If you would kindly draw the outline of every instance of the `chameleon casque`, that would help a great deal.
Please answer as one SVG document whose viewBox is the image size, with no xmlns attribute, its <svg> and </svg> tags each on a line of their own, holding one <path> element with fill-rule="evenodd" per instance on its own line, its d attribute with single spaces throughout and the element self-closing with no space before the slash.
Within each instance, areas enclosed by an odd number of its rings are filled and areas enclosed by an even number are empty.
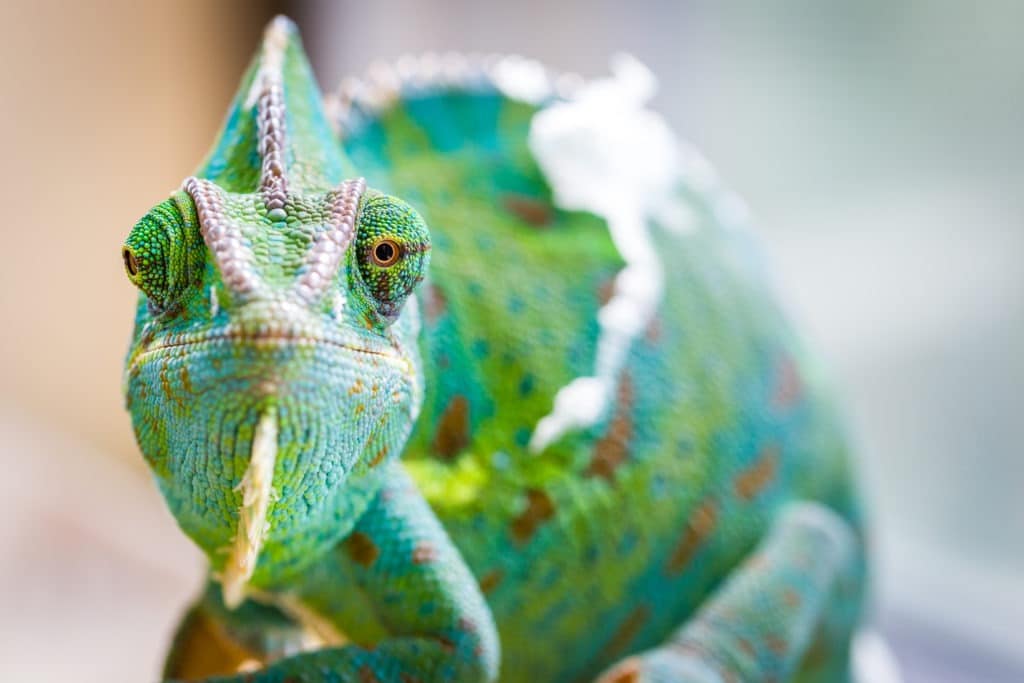
<svg viewBox="0 0 1024 683">
<path fill-rule="evenodd" d="M 292 23 L 280 17 L 270 24 L 215 145 L 195 176 L 136 223 L 122 249 L 128 277 L 141 290 L 125 375 L 127 403 L 141 450 L 179 526 L 208 554 L 211 580 L 180 626 L 163 673 L 169 679 L 276 682 L 319 681 L 846 681 L 864 588 L 863 534 L 843 431 L 820 371 L 786 321 L 738 199 L 722 187 L 710 167 L 642 106 L 653 85 L 642 65 L 621 57 L 611 78 L 586 84 L 518 58 L 407 58 L 323 101 Z"/>
</svg>

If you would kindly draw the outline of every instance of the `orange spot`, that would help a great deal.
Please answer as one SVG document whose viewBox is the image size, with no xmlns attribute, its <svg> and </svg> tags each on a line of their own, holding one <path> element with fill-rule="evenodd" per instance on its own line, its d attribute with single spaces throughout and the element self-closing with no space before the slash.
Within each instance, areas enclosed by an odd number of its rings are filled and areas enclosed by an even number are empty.
<svg viewBox="0 0 1024 683">
<path fill-rule="evenodd" d="M 762 449 L 757 460 L 749 467 L 741 472 L 735 479 L 734 488 L 738 497 L 745 501 L 749 501 L 766 488 L 769 483 L 775 478 L 779 457 L 779 449 L 773 445 Z"/>
<path fill-rule="evenodd" d="M 640 605 L 634 609 L 618 627 L 603 650 L 604 654 L 610 657 L 615 657 L 626 649 L 634 639 L 643 625 L 650 616 L 650 608 L 645 605 Z"/>
<path fill-rule="evenodd" d="M 370 468 L 375 467 L 381 463 L 384 459 L 389 451 L 388 445 L 385 445 L 379 449 L 373 458 L 369 463 Z"/>
<path fill-rule="evenodd" d="M 788 646 L 786 641 L 778 636 L 773 634 L 769 634 L 765 636 L 764 642 L 767 648 L 775 654 L 780 656 L 785 655 L 788 650 Z"/>
<path fill-rule="evenodd" d="M 588 468 L 583 472 L 587 476 L 600 476 L 611 482 L 619 466 L 629 458 L 629 442 L 633 434 L 633 424 L 630 412 L 635 397 L 631 377 L 627 374 L 623 374 L 618 385 L 616 411 L 605 434 L 595 443 L 593 456 Z"/>
<path fill-rule="evenodd" d="M 485 595 L 490 593 L 498 587 L 504 578 L 504 571 L 500 569 L 495 569 L 482 576 L 479 580 L 479 583 L 481 590 Z"/>
<path fill-rule="evenodd" d="M 598 289 L 598 299 L 601 306 L 607 304 L 613 296 L 614 292 L 615 278 L 610 276 L 601 283 Z"/>
<path fill-rule="evenodd" d="M 379 556 L 380 552 L 378 547 L 368 535 L 358 531 L 352 533 L 344 542 L 344 547 L 349 557 L 356 563 L 365 567 L 371 567 Z"/>
<path fill-rule="evenodd" d="M 547 202 L 527 195 L 515 193 L 506 193 L 502 199 L 503 207 L 533 227 L 543 227 L 549 225 L 553 217 L 553 210 Z"/>
<path fill-rule="evenodd" d="M 542 523 L 554 516 L 555 512 L 555 506 L 549 495 L 544 491 L 537 489 L 526 489 L 527 505 L 524 511 L 512 521 L 511 532 L 513 538 L 517 543 L 522 544 L 528 541 Z"/>
<path fill-rule="evenodd" d="M 451 459 L 467 446 L 470 440 L 469 433 L 469 402 L 463 395 L 456 395 L 451 399 L 440 418 L 433 443 L 433 449 L 435 453 L 444 459 Z"/>
<path fill-rule="evenodd" d="M 163 393 L 168 401 L 177 400 L 173 393 L 167 373 L 168 371 L 168 364 L 162 361 L 159 373 L 159 377 Z"/>
<path fill-rule="evenodd" d="M 776 370 L 775 390 L 771 400 L 772 406 L 777 409 L 784 409 L 793 406 L 801 397 L 803 390 L 803 383 L 795 363 L 791 357 L 787 356 L 781 359 Z"/>
<path fill-rule="evenodd" d="M 716 502 L 712 499 L 707 499 L 696 508 L 689 518 L 684 534 L 666 562 L 665 573 L 674 574 L 683 570 L 688 564 L 703 543 L 715 529 L 718 511 Z"/>
<path fill-rule="evenodd" d="M 630 657 L 617 664 L 598 679 L 595 683 L 640 683 L 641 679 L 641 660 L 636 657 Z"/>
<path fill-rule="evenodd" d="M 455 642 L 449 638 L 445 636 L 441 635 L 437 635 L 433 637 L 436 641 L 440 643 L 442 650 L 448 653 L 453 653 L 455 650 Z"/>
<path fill-rule="evenodd" d="M 354 395 L 363 391 L 365 387 L 361 379 L 357 378 L 349 389 L 348 392 L 349 395 Z"/>
<path fill-rule="evenodd" d="M 181 380 L 185 393 L 190 394 L 195 393 L 191 382 L 190 374 L 188 370 L 187 365 L 183 364 L 181 367 Z"/>
</svg>

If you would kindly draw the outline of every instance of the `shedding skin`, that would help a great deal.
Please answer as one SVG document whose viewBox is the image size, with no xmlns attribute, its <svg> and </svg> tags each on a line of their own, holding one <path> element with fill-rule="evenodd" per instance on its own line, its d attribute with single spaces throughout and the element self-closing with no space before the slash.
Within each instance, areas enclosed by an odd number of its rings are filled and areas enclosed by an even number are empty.
<svg viewBox="0 0 1024 683">
<path fill-rule="evenodd" d="M 278 433 L 276 412 L 270 408 L 261 417 L 256 427 L 249 465 L 239 485 L 242 499 L 236 536 L 223 570 L 221 579 L 225 604 L 230 608 L 238 607 L 246 597 L 246 585 L 255 570 L 267 528 L 267 513 L 274 498 L 273 479 L 278 447 Z"/>
</svg>

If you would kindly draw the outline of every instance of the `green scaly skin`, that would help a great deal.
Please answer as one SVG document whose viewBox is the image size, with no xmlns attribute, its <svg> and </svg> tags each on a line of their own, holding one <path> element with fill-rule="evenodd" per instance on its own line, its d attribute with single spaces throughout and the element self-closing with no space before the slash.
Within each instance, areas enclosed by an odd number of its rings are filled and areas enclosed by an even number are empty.
<svg viewBox="0 0 1024 683">
<path fill-rule="evenodd" d="M 125 377 L 127 401 L 140 447 L 174 516 L 210 559 L 212 581 L 181 626 L 166 667 L 167 678 L 230 681 L 587 681 L 844 681 L 860 604 L 863 557 L 844 441 L 822 380 L 776 305 L 748 232 L 720 228 L 711 195 L 680 182 L 674 200 L 692 213 L 698 228 L 680 235 L 652 221 L 650 231 L 665 272 L 664 293 L 654 318 L 625 354 L 610 407 L 596 424 L 568 430 L 539 453 L 530 452 L 530 436 L 562 387 L 592 372 L 601 333 L 597 315 L 625 262 L 599 216 L 560 209 L 526 142 L 531 120 L 544 106 L 511 98 L 484 75 L 460 85 L 420 78 L 383 104 L 348 103 L 332 129 L 293 26 L 280 17 L 270 27 L 210 156 L 184 188 L 151 210 L 129 234 L 124 254 L 130 278 L 141 290 Z M 345 180 L 363 176 L 374 191 Z"/>
</svg>

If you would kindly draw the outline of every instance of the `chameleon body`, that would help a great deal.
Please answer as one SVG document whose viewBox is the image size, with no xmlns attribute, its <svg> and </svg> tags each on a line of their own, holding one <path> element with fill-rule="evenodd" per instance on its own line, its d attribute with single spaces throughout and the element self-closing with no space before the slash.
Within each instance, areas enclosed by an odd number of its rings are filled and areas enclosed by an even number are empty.
<svg viewBox="0 0 1024 683">
<path fill-rule="evenodd" d="M 669 171 L 601 165 L 602 140 L 579 136 L 567 113 L 592 111 L 602 96 L 521 60 L 423 60 L 380 70 L 372 82 L 352 84 L 324 105 L 293 26 L 281 17 L 271 24 L 210 155 L 193 177 L 134 226 L 123 249 L 128 276 L 141 290 L 125 377 L 127 401 L 141 449 L 180 527 L 210 556 L 211 582 L 183 621 L 166 665 L 166 678 L 229 681 L 683 681 L 844 681 L 863 588 L 863 553 L 844 437 L 819 372 L 780 311 L 756 247 L 732 198 L 692 152 L 670 157 Z M 629 202 L 640 181 L 660 192 L 657 203 Z M 622 176 L 605 191 L 591 192 L 612 171 Z M 564 166 L 576 144 L 584 163 Z M 630 150 L 630 126 L 614 127 Z"/>
</svg>

